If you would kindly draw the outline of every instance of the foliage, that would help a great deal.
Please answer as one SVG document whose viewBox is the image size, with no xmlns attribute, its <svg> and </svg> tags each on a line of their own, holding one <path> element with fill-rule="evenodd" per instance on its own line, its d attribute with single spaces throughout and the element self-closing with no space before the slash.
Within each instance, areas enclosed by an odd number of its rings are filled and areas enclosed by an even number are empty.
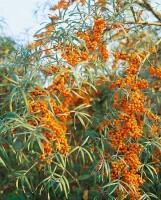
<svg viewBox="0 0 161 200">
<path fill-rule="evenodd" d="M 10 70 L 11 63 L 15 60 L 14 58 L 15 53 L 16 55 L 16 44 L 14 40 L 9 37 L 7 37 L 2 34 L 3 36 L 0 37 L 0 83 L 7 84 L 8 80 L 2 76 L 7 76 L 7 75 Z M 4 86 L 0 88 L 0 105 L 5 97 L 6 97 L 7 93 L 7 86 L 3 85 Z"/>
<path fill-rule="evenodd" d="M 0 175 L 2 179 L 1 187 L 2 199 L 12 197 L 31 199 L 68 199 L 72 200 L 77 199 L 91 200 L 96 199 L 106 199 L 110 200 L 119 199 L 141 200 L 146 199 L 161 199 L 160 189 L 161 185 L 160 162 L 161 149 L 160 126 L 161 102 L 160 87 L 161 83 L 160 48 L 161 39 L 159 38 L 161 22 L 159 12 L 153 8 L 148 1 L 107 1 L 103 0 L 93 1 L 68 1 L 62 0 L 51 8 L 50 22 L 36 34 L 34 43 L 28 45 L 27 49 L 21 51 L 14 62 L 14 70 L 23 66 L 23 74 L 15 73 L 11 70 L 5 77 L 8 81 L 9 94 L 2 103 L 2 109 L 9 108 L 1 114 L 0 134 L 0 159 L 1 171 Z M 149 12 L 154 15 L 158 21 L 146 21 L 145 15 Z M 5 83 L 1 83 L 2 88 Z"/>
</svg>

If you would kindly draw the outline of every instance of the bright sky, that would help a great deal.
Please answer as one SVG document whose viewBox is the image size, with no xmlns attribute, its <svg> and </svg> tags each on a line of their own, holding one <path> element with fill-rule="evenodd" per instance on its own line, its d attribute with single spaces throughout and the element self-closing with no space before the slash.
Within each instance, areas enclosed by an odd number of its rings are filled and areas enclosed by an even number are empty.
<svg viewBox="0 0 161 200">
<path fill-rule="evenodd" d="M 46 17 L 43 17 L 39 15 L 37 19 L 36 20 L 36 16 L 34 16 L 34 12 L 38 5 L 47 2 L 46 0 L 0 0 L 0 17 L 4 18 L 7 25 L 5 29 L 5 33 L 6 33 L 14 38 L 19 42 L 17 43 L 24 43 L 24 41 L 31 41 L 32 39 L 32 35 L 41 28 L 40 23 L 48 21 Z M 47 16 L 47 13 L 43 13 L 43 14 Z"/>
<path fill-rule="evenodd" d="M 59 0 L 0 0 L 0 17 L 4 18 L 7 25 L 5 31 L 6 34 L 12 36 L 19 44 L 23 44 L 32 40 L 33 38 L 34 33 L 39 30 L 42 26 L 40 24 L 44 22 L 49 22 L 47 16 L 48 12 L 46 8 L 44 12 L 40 11 L 41 15 L 39 14 L 36 20 L 36 16 L 34 16 L 34 12 L 38 7 L 39 6 L 45 3 L 50 4 L 52 1 L 55 5 L 58 1 Z M 159 10 L 161 9 L 161 6 L 159 7 L 159 3 L 161 4 L 161 0 L 152 0 L 150 1 L 154 7 L 155 8 L 159 8 Z M 0 25 L 1 27 L 1 23 L 0 21 Z M 155 17 L 154 20 L 156 20 Z M 48 8 L 50 7 L 49 5 Z M 1 31 L 0 34 L 1 36 Z"/>
</svg>

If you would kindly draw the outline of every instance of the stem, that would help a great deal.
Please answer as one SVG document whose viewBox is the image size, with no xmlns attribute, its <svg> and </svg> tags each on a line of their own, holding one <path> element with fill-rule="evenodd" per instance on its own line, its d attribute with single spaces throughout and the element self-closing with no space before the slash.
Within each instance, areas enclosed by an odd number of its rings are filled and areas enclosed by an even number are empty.
<svg viewBox="0 0 161 200">
<path fill-rule="evenodd" d="M 31 166 L 24 174 L 25 175 L 35 167 L 39 162 L 35 162 L 37 163 L 33 163 L 35 164 Z"/>
<path fill-rule="evenodd" d="M 64 168 L 60 165 L 54 161 L 52 161 L 52 162 L 61 168 L 65 171 L 66 171 L 69 176 L 76 182 L 79 187 L 80 187 L 80 185 L 78 179 L 75 179 L 73 175 L 66 169 Z"/>
<path fill-rule="evenodd" d="M 152 21 L 152 22 L 145 21 L 141 21 L 135 22 L 133 21 L 129 22 L 131 21 L 128 22 L 124 22 L 124 24 L 129 24 L 142 25 L 150 25 L 161 26 L 161 23 L 159 22 Z"/>
</svg>

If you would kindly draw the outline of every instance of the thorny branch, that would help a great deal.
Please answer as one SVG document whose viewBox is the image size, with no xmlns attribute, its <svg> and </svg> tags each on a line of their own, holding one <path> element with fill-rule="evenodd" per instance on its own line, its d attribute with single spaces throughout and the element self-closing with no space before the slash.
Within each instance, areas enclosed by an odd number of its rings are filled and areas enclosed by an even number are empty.
<svg viewBox="0 0 161 200">
<path fill-rule="evenodd" d="M 143 0 L 143 2 L 142 2 L 139 0 L 138 0 L 135 2 L 143 8 L 147 9 L 149 11 L 161 22 L 161 13 L 159 12 L 150 5 L 150 2 L 149 4 L 147 0 Z"/>
</svg>

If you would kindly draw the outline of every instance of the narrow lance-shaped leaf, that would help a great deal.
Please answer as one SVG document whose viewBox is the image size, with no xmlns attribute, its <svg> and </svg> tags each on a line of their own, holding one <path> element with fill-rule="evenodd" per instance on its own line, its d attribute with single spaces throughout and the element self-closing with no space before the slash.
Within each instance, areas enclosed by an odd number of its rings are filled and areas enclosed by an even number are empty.
<svg viewBox="0 0 161 200">
<path fill-rule="evenodd" d="M 23 89 L 20 89 L 21 95 L 22 93 L 23 100 L 27 110 L 28 114 L 30 114 L 29 106 L 27 100 L 25 93 Z"/>
</svg>

